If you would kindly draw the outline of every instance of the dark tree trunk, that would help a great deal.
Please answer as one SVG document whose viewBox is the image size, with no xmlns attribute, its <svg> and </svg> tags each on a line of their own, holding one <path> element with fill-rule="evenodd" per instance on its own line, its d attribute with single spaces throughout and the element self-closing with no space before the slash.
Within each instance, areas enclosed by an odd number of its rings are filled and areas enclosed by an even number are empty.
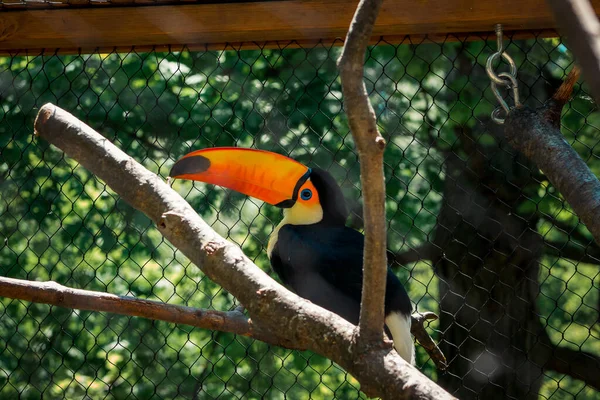
<svg viewBox="0 0 600 400">
<path fill-rule="evenodd" d="M 497 134 L 493 145 L 481 145 L 471 132 L 459 132 L 461 148 L 448 153 L 443 205 L 439 217 L 434 243 L 441 248 L 443 256 L 434 261 L 436 273 L 440 279 L 440 328 L 443 334 L 441 348 L 449 362 L 448 372 L 440 376 L 440 384 L 461 399 L 537 398 L 543 374 L 542 365 L 531 358 L 531 351 L 544 334 L 536 308 L 536 298 L 539 292 L 538 278 L 542 241 L 536 230 L 537 221 L 535 204 L 527 198 L 535 198 L 539 184 L 534 177 L 539 173 L 525 158 L 517 154 Z"/>
</svg>

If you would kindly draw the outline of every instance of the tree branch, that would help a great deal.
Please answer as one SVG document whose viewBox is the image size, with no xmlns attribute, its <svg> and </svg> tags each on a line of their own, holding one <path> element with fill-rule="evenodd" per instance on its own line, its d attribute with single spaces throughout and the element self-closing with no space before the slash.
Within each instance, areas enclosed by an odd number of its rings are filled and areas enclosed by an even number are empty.
<svg viewBox="0 0 600 400">
<path fill-rule="evenodd" d="M 600 265 L 600 253 L 596 247 L 587 247 L 576 242 L 561 242 L 545 240 L 544 243 L 547 253 L 562 258 L 566 258 L 578 262 Z"/>
<path fill-rule="evenodd" d="M 540 217 L 547 222 L 549 222 L 552 226 L 557 228 L 570 237 L 572 237 L 576 240 L 586 245 L 590 243 L 597 247 L 598 245 L 593 242 L 593 239 L 589 238 L 578 229 L 578 226 L 574 226 L 565 221 L 560 220 L 556 218 L 548 216 L 549 215 L 539 213 Z"/>
<path fill-rule="evenodd" d="M 121 315 L 134 316 L 180 324 L 184 324 L 205 329 L 224 331 L 257 339 L 277 346 L 290 347 L 294 344 L 284 337 L 278 337 L 267 331 L 261 329 L 240 311 L 219 311 L 200 309 L 148 300 L 93 291 L 70 288 L 51 281 L 47 282 L 40 282 L 0 277 L 0 296 L 56 306 L 83 310 L 109 312 Z"/>
<path fill-rule="evenodd" d="M 540 325 L 539 329 L 540 333 L 539 340 L 531 350 L 530 354 L 534 362 L 539 365 L 545 370 L 552 370 L 559 373 L 568 375 L 576 379 L 581 380 L 590 386 L 600 390 L 600 357 L 596 355 L 580 350 L 576 350 L 553 344 L 544 327 L 539 320 Z"/>
<path fill-rule="evenodd" d="M 393 255 L 388 259 L 400 265 L 408 264 L 414 262 L 425 260 L 433 261 L 441 255 L 441 249 L 437 246 L 431 242 L 427 242 L 417 247 L 411 248 L 407 251 L 396 253 L 392 253 Z"/>
<path fill-rule="evenodd" d="M 553 97 L 537 110 L 521 107 L 513 109 L 509 114 L 505 122 L 505 133 L 508 141 L 514 148 L 522 153 L 536 164 L 565 198 L 579 217 L 586 225 L 596 241 L 600 244 L 600 182 L 577 153 L 565 140 L 560 131 L 560 117 L 563 105 L 568 101 L 579 73 L 578 69 L 574 68 L 566 80 Z"/>
<path fill-rule="evenodd" d="M 234 311 L 220 311 L 201 309 L 149 300 L 94 291 L 70 288 L 52 281 L 42 282 L 0 277 L 0 296 L 8 298 L 75 309 L 102 312 L 109 312 L 115 314 L 140 317 L 179 324 L 184 324 L 200 328 L 237 334 L 259 340 L 277 346 L 295 349 L 304 350 L 297 347 L 285 337 L 278 336 L 262 329 L 244 314 L 245 307 L 241 306 L 236 307 Z M 424 324 L 426 320 L 435 320 L 439 317 L 430 311 L 426 313 L 413 313 L 412 318 L 411 332 L 428 353 L 438 368 L 442 370 L 446 369 L 446 360 L 443 354 L 425 329 Z"/>
<path fill-rule="evenodd" d="M 421 346 L 426 350 L 438 369 L 443 370 L 447 369 L 447 363 L 446 358 L 433 339 L 426 330 L 424 325 L 427 320 L 436 320 L 439 318 L 434 312 L 424 312 L 426 313 L 414 312 L 411 317 L 411 332 L 415 337 Z M 427 242 L 418 247 L 412 248 L 405 252 L 394 254 L 389 258 L 399 265 L 402 265 L 421 260 L 428 260 L 434 262 L 442 253 L 440 248 L 431 242 Z"/>
<path fill-rule="evenodd" d="M 383 152 L 385 148 L 385 141 L 378 131 L 375 113 L 369 100 L 363 78 L 365 53 L 382 0 L 361 0 L 351 23 L 338 64 L 341 79 L 344 107 L 348 118 L 350 129 L 356 145 L 360 161 L 361 183 L 364 207 L 365 244 L 363 263 L 363 280 L 359 329 L 359 344 L 382 343 L 384 320 L 384 304 L 387 268 L 387 254 L 385 211 L 385 186 L 383 168 Z"/>
<path fill-rule="evenodd" d="M 585 80 L 589 85 L 591 89 L 597 104 L 600 104 L 600 24 L 590 3 L 586 0 L 547 0 L 547 1 L 554 13 L 555 19 L 559 27 L 562 34 L 567 36 L 567 41 L 570 49 L 583 69 Z"/>
<path fill-rule="evenodd" d="M 555 346 L 551 351 L 551 356 L 545 365 L 545 369 L 552 370 L 572 377 L 583 381 L 597 390 L 600 390 L 600 358 L 596 355 L 580 350 L 575 350 L 562 346 Z"/>
<path fill-rule="evenodd" d="M 411 332 L 430 356 L 436 365 L 438 369 L 443 370 L 447 369 L 446 358 L 435 342 L 427 332 L 424 327 L 424 323 L 428 320 L 436 320 L 439 318 L 435 313 L 431 312 L 421 313 L 415 312 L 412 316 Z"/>
<path fill-rule="evenodd" d="M 368 396 L 401 399 L 450 399 L 450 395 L 400 358 L 391 348 L 375 347 L 357 353 L 353 325 L 340 317 L 309 302 L 290 292 L 277 283 L 255 265 L 238 248 L 215 233 L 198 215 L 190 205 L 157 176 L 146 169 L 113 145 L 106 139 L 65 111 L 48 103 L 41 108 L 35 123 L 35 130 L 42 137 L 61 149 L 101 179 L 133 207 L 143 212 L 156 223 L 160 232 L 210 278 L 234 296 L 245 306 L 254 322 L 266 330 L 286 338 L 300 348 L 310 349 L 334 361 L 354 376 L 361 384 L 361 388 Z"/>
<path fill-rule="evenodd" d="M 541 214 L 541 218 L 560 230 L 562 234 L 566 235 L 568 239 L 563 242 L 544 239 L 544 243 L 548 253 L 560 257 L 570 259 L 574 261 L 600 265 L 600 246 L 591 238 L 587 236 L 579 229 L 577 225 L 573 226 L 567 222 L 549 216 L 545 214 Z"/>
</svg>

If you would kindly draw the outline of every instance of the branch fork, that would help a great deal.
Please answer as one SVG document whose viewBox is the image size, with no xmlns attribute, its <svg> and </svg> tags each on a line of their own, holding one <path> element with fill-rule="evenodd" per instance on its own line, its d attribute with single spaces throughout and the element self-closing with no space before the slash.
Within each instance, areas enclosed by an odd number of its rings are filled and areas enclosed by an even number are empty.
<svg viewBox="0 0 600 400">
<path fill-rule="evenodd" d="M 369 396 L 400 399 L 416 398 L 423 399 L 448 399 L 452 397 L 399 357 L 397 353 L 387 348 L 367 347 L 360 360 L 356 360 L 354 326 L 342 318 L 299 297 L 278 284 L 246 257 L 239 248 L 216 234 L 198 215 L 184 199 L 176 193 L 163 181 L 113 145 L 99 134 L 67 112 L 48 103 L 41 108 L 34 128 L 40 136 L 60 148 L 101 179 L 126 201 L 153 220 L 163 235 L 210 278 L 238 299 L 244 305 L 252 319 L 236 311 L 221 312 L 201 309 L 200 318 L 196 309 L 104 294 L 112 300 L 109 307 L 100 310 L 145 317 L 241 334 L 283 347 L 312 350 L 336 362 L 355 377 Z M 0 281 L 0 295 L 34 301 L 30 293 L 39 282 L 26 282 L 7 282 Z M 74 297 L 72 303 L 48 299 L 42 302 L 75 308 L 98 310 L 99 301 L 82 303 Z M 78 295 L 90 295 L 85 291 L 79 291 Z M 14 284 L 22 289 L 15 293 Z M 78 290 L 65 288 L 64 293 Z M 381 342 L 381 329 L 377 340 Z"/>
</svg>

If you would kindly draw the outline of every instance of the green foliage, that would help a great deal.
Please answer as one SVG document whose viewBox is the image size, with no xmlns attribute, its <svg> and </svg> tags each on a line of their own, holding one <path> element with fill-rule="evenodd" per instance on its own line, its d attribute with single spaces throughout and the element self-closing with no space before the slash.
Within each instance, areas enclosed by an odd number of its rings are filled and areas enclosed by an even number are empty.
<svg viewBox="0 0 600 400">
<path fill-rule="evenodd" d="M 221 310 L 233 308 L 235 300 L 207 278 L 163 238 L 145 216 L 128 206 L 98 179 L 46 143 L 32 136 L 33 119 L 40 106 L 50 101 L 75 114 L 152 171 L 166 178 L 173 161 L 192 149 L 219 146 L 253 147 L 284 153 L 300 161 L 330 170 L 341 184 L 353 213 L 350 224 L 361 229 L 359 165 L 341 103 L 341 89 L 335 64 L 341 48 L 318 46 L 306 49 L 200 52 L 183 51 L 65 56 L 20 56 L 0 59 L 0 273 L 5 276 L 34 280 L 54 280 L 68 286 Z M 133 398 L 341 398 L 363 398 L 357 382 L 329 360 L 311 353 L 280 349 L 234 335 L 109 314 L 75 311 L 7 299 L 0 299 L 0 397 Z M 442 201 L 447 151 L 458 151 L 456 129 L 480 127 L 495 106 L 483 65 L 493 50 L 482 40 L 462 43 L 382 45 L 370 49 L 365 75 L 381 131 L 389 141 L 385 161 L 390 250 L 400 252 L 431 240 Z M 553 340 L 592 351 L 598 347 L 590 329 L 598 317 L 598 276 L 592 266 L 544 257 L 539 306 Z M 254 200 L 207 185 L 178 181 L 173 185 L 214 229 L 243 249 L 262 269 L 269 270 L 264 248 L 281 212 Z M 572 60 L 555 38 L 513 42 L 509 48 L 519 67 L 523 98 L 535 105 L 546 99 L 546 81 L 560 79 Z M 596 145 L 598 117 L 589 101 L 579 96 L 564 113 L 565 133 L 595 172 L 599 167 Z M 420 262 L 398 271 L 418 309 L 438 312 L 439 284 L 430 263 Z M 538 212 L 569 224 L 589 238 L 552 187 L 546 181 L 524 196 L 516 213 Z M 542 394 L 549 399 L 593 393 L 569 377 L 548 376 Z M 425 374 L 435 379 L 437 372 L 425 352 L 418 346 L 417 361 Z M 540 234 L 564 239 L 564 231 L 552 232 L 542 223 Z M 485 145 L 491 141 L 485 134 L 476 139 Z"/>
</svg>

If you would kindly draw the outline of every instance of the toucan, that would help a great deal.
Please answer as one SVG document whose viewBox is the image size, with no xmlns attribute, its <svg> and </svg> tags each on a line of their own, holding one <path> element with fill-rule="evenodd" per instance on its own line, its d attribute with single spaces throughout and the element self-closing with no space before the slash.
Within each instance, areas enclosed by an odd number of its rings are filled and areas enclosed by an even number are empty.
<svg viewBox="0 0 600 400">
<path fill-rule="evenodd" d="M 309 168 L 301 163 L 280 154 L 260 150 L 230 147 L 198 149 L 186 155 L 174 164 L 170 172 L 171 177 L 205 182 L 229 188 L 283 209 L 283 218 L 269 238 L 267 252 L 272 267 L 284 284 L 300 296 L 338 315 L 356 325 L 359 319 L 362 286 L 364 235 L 345 225 L 349 214 L 341 188 L 327 171 L 317 168 Z M 414 364 L 414 345 L 410 332 L 412 307 L 408 294 L 394 273 L 388 267 L 385 301 L 385 315 L 386 333 L 392 337 L 396 351 L 408 362 Z"/>
</svg>

